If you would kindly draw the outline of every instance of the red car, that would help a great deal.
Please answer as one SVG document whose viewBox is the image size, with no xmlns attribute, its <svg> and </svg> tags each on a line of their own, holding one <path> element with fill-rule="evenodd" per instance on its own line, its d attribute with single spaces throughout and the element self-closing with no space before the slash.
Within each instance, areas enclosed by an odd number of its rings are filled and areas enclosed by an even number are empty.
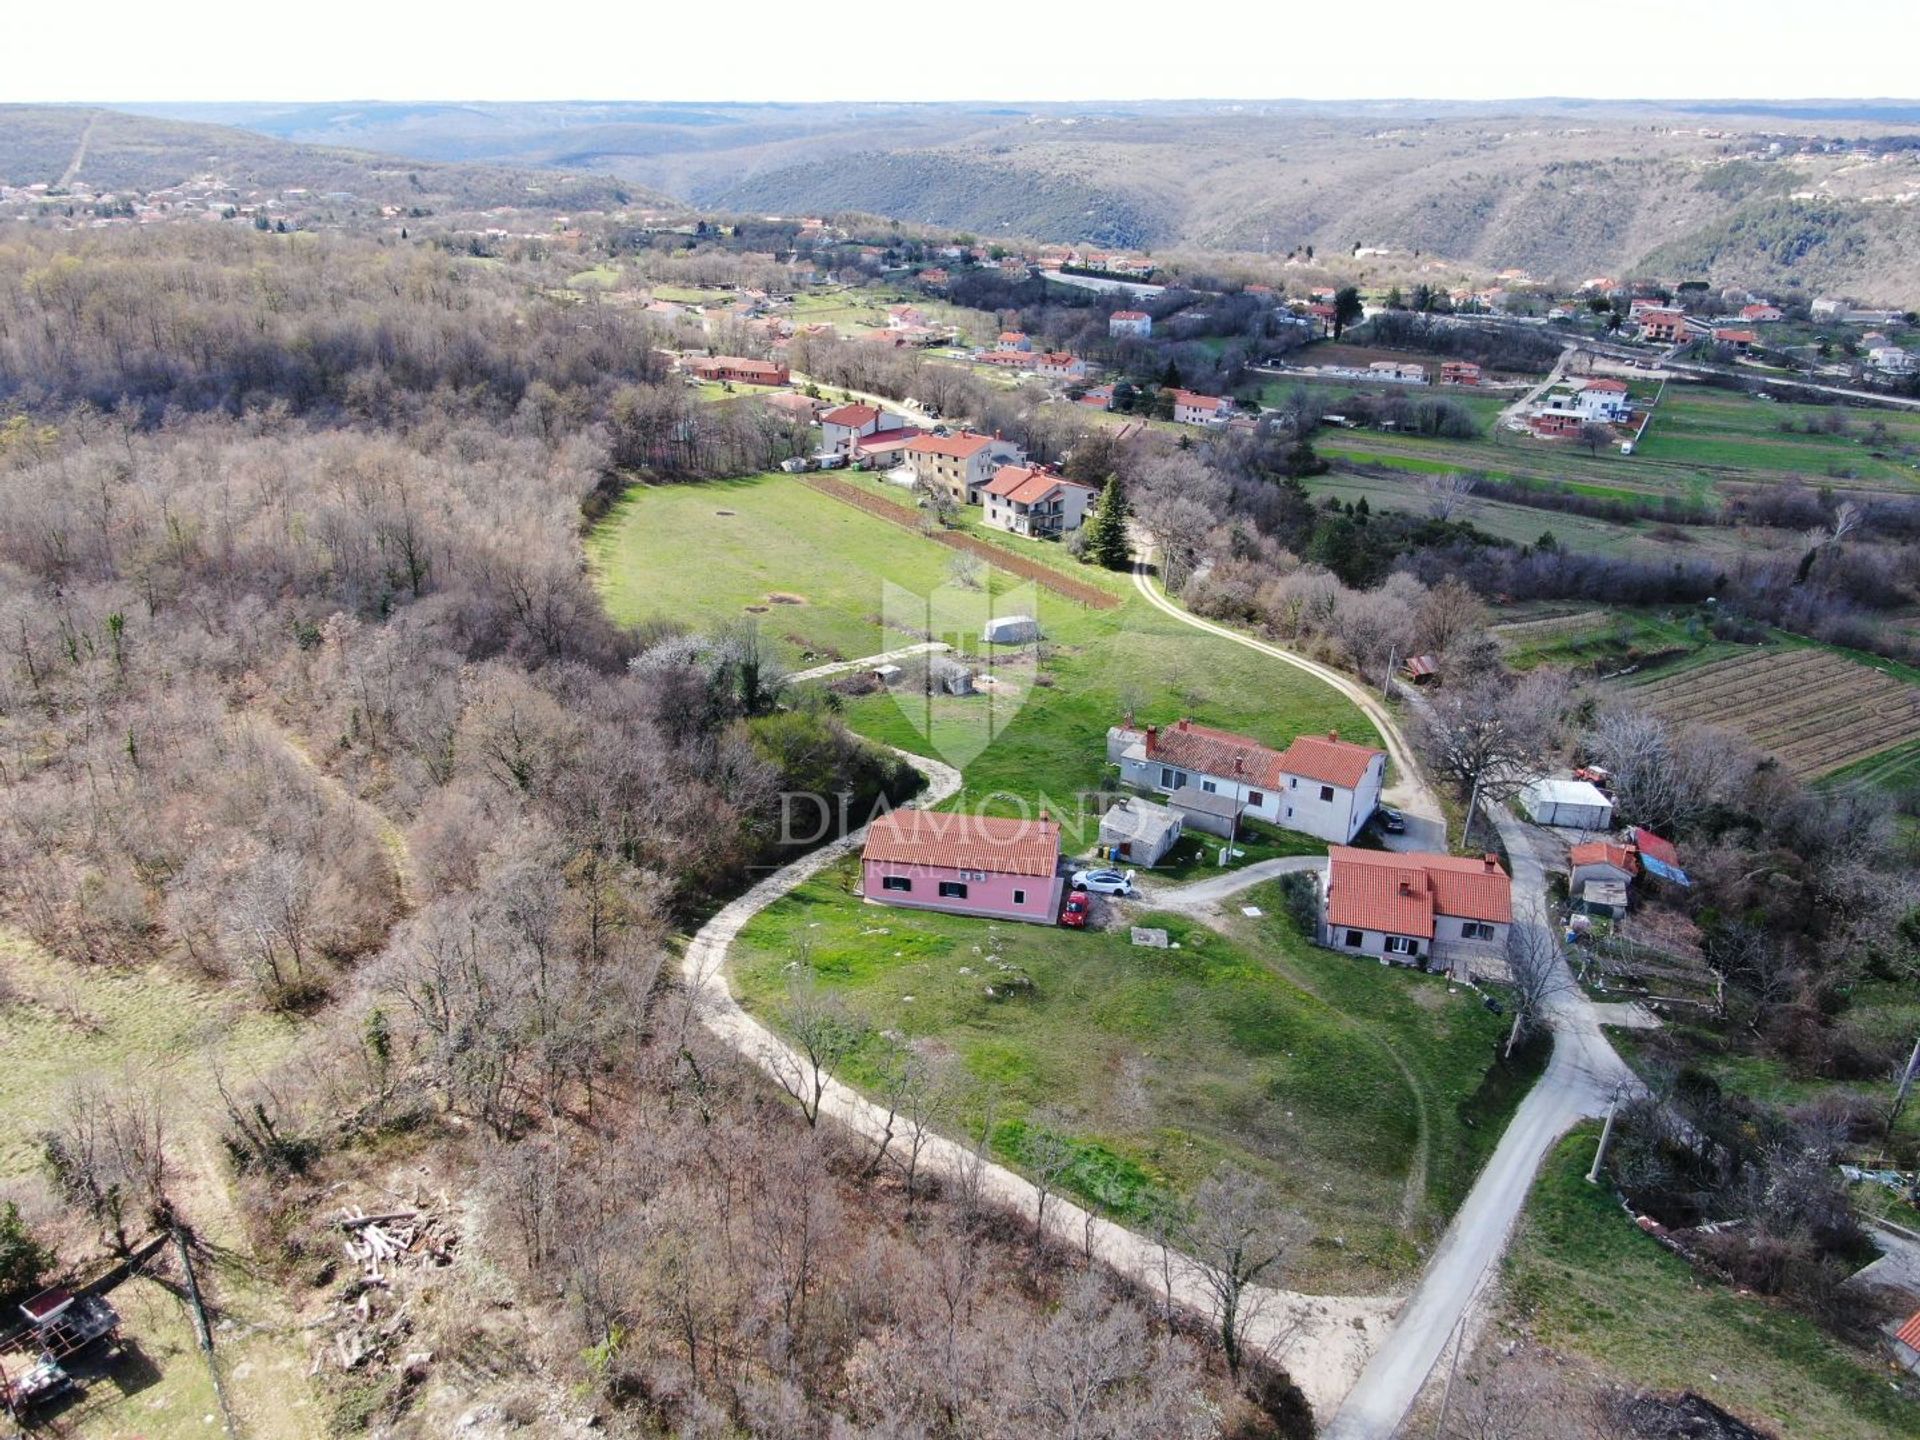
<svg viewBox="0 0 1920 1440">
<path fill-rule="evenodd" d="M 1060 925 L 1070 928 L 1086 928 L 1090 911 L 1090 901 L 1086 892 L 1076 890 L 1070 894 L 1060 916 Z"/>
</svg>

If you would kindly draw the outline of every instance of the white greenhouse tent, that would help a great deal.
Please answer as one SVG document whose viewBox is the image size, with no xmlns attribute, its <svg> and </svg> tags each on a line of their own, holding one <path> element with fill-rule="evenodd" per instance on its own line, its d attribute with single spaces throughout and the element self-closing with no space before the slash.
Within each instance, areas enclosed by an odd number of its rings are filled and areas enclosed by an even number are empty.
<svg viewBox="0 0 1920 1440">
<path fill-rule="evenodd" d="M 1534 823 L 1586 830 L 1604 830 L 1612 827 L 1613 807 L 1608 797 L 1590 782 L 1565 778 L 1543 777 L 1532 782 L 1521 790 L 1518 797 L 1523 810 Z"/>
</svg>

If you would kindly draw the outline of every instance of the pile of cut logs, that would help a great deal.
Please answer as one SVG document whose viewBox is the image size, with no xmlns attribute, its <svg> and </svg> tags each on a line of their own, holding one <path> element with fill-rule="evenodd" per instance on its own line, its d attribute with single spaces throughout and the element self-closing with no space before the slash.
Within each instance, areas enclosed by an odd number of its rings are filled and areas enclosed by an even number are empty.
<svg viewBox="0 0 1920 1440">
<path fill-rule="evenodd" d="M 458 1234 L 440 1226 L 435 1217 L 414 1208 L 369 1215 L 357 1206 L 344 1209 L 338 1222 L 345 1235 L 343 1243 L 348 1259 L 360 1267 L 363 1284 L 386 1287 L 392 1267 L 409 1263 L 437 1266 L 449 1264 Z"/>
<path fill-rule="evenodd" d="M 370 1362 L 388 1360 L 412 1327 L 403 1298 L 376 1299 L 381 1291 L 391 1296 L 401 1269 L 438 1267 L 450 1264 L 459 1233 L 420 1207 L 371 1214 L 354 1205 L 341 1210 L 335 1223 L 343 1234 L 343 1248 L 354 1270 L 334 1311 L 333 1360 L 341 1370 L 354 1370 Z M 417 1379 L 432 1356 L 418 1352 L 394 1363 L 411 1379 Z"/>
</svg>

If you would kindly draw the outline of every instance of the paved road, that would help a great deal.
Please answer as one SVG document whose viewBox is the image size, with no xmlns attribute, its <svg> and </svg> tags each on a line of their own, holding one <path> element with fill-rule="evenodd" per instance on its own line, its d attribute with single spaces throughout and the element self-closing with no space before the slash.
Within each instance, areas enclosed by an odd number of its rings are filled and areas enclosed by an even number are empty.
<svg viewBox="0 0 1920 1440">
<path fill-rule="evenodd" d="M 1468 1312 L 1504 1252 L 1535 1175 L 1548 1150 L 1580 1119 L 1602 1114 L 1618 1092 L 1634 1087 L 1633 1075 L 1600 1030 L 1600 1017 L 1566 972 L 1562 991 L 1549 1004 L 1555 1044 L 1547 1069 L 1524 1100 L 1430 1260 L 1420 1284 L 1385 1343 L 1376 1353 L 1324 1433 L 1328 1440 L 1385 1440 L 1394 1435 L 1456 1332 L 1473 1329 Z M 1513 868 L 1515 924 L 1547 925 L 1545 874 L 1525 827 L 1500 807 L 1492 811 Z"/>
<path fill-rule="evenodd" d="M 1215 908 L 1228 899 L 1256 885 L 1289 873 L 1322 871 L 1327 865 L 1326 856 L 1288 856 L 1261 861 L 1177 886 L 1155 884 L 1150 877 L 1136 882 L 1140 893 L 1138 903 L 1148 909 L 1192 913 Z"/>
<path fill-rule="evenodd" d="M 1601 1016 L 1576 985 L 1561 958 L 1561 987 L 1548 1004 L 1555 1043 L 1546 1071 L 1526 1097 L 1431 1258 L 1418 1287 L 1324 1432 L 1328 1440 L 1388 1440 L 1398 1429 L 1455 1333 L 1472 1329 L 1470 1310 L 1506 1248 L 1538 1167 L 1553 1144 L 1581 1118 L 1602 1114 L 1614 1097 L 1637 1083 L 1601 1030 Z M 1371 692 L 1323 666 L 1189 614 L 1151 587 L 1143 566 L 1135 566 L 1136 586 L 1158 607 L 1192 625 L 1310 671 L 1356 701 L 1374 722 L 1413 794 L 1427 803 L 1396 799 L 1412 824 L 1416 813 L 1439 814 L 1438 800 L 1420 778 L 1394 717 Z M 1510 857 L 1516 924 L 1541 927 L 1549 923 L 1545 872 L 1528 830 L 1502 807 L 1488 807 Z M 1221 899 L 1259 865 L 1216 880 Z"/>
</svg>

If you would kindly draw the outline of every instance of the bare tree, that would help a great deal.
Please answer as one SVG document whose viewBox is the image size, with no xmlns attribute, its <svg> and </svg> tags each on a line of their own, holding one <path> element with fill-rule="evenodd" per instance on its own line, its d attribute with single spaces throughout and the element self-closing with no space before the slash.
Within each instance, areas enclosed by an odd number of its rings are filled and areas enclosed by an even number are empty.
<svg viewBox="0 0 1920 1440">
<path fill-rule="evenodd" d="M 41 1141 L 48 1167 L 68 1201 L 84 1208 L 115 1251 L 123 1255 L 131 1250 L 130 1226 L 139 1223 L 165 1225 L 170 1209 L 166 1194 L 167 1165 L 165 1123 L 152 1087 L 130 1082 L 111 1088 L 91 1082 L 76 1086 L 66 1097 Z"/>
<path fill-rule="evenodd" d="M 1416 730 L 1434 771 L 1470 795 L 1469 811 L 1463 829 L 1462 844 L 1472 829 L 1479 801 L 1504 802 L 1540 771 L 1551 721 L 1536 705 L 1516 703 L 1513 689 L 1487 685 L 1442 693 L 1421 712 Z"/>
<path fill-rule="evenodd" d="M 1230 1373 L 1237 1379 L 1247 1358 L 1245 1350 L 1248 1328 L 1261 1312 L 1256 1286 L 1278 1284 L 1286 1255 L 1308 1238 L 1304 1220 L 1280 1209 L 1268 1185 L 1230 1163 L 1215 1171 L 1194 1193 L 1182 1230 L 1185 1248 L 1199 1266 L 1201 1278 L 1212 1299 L 1213 1319 Z"/>
<path fill-rule="evenodd" d="M 1062 1131 L 1058 1117 L 1044 1110 L 1030 1120 L 1021 1145 L 1021 1161 L 1036 1193 L 1035 1244 L 1044 1243 L 1047 1209 L 1052 1197 L 1074 1162 L 1075 1154 L 1072 1144 Z"/>
<path fill-rule="evenodd" d="M 1547 1026 L 1549 1009 L 1554 998 L 1573 989 L 1573 980 L 1561 954 L 1554 931 L 1543 917 L 1515 917 L 1509 928 L 1505 952 L 1510 988 L 1512 1022 L 1502 1055 L 1509 1058 L 1518 1045 Z"/>
<path fill-rule="evenodd" d="M 802 970 L 791 982 L 787 999 L 778 1012 L 779 1027 L 790 1039 L 790 1044 L 773 1044 L 766 1056 L 776 1082 L 798 1102 L 809 1127 L 817 1126 L 823 1097 L 840 1067 L 865 1039 L 866 1027 L 837 997 L 820 993 L 810 972 Z"/>
<path fill-rule="evenodd" d="M 1480 477 L 1470 472 L 1454 471 L 1428 473 L 1421 476 L 1419 483 L 1424 496 L 1428 514 L 1439 521 L 1450 520 L 1465 507 L 1477 488 Z"/>
<path fill-rule="evenodd" d="M 1617 811 L 1637 823 L 1658 831 L 1684 830 L 1694 825 L 1713 803 L 1732 794 L 1753 770 L 1753 756 L 1741 742 L 1726 733 L 1707 727 L 1677 728 L 1650 712 L 1625 705 L 1601 712 L 1586 737 L 1586 748 L 1594 761 L 1611 772 Z"/>
</svg>

